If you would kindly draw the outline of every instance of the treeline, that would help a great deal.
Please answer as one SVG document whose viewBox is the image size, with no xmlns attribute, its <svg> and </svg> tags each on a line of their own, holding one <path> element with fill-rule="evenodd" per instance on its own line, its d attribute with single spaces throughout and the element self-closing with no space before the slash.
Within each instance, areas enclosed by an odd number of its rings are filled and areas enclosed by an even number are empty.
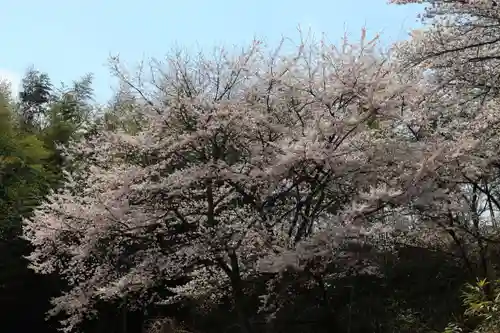
<svg viewBox="0 0 500 333">
<path fill-rule="evenodd" d="M 0 172 L 1 177 L 0 212 L 1 216 L 0 243 L 2 254 L 0 280 L 0 301 L 4 309 L 1 322 L 6 331 L 28 330 L 44 330 L 48 324 L 44 321 L 45 313 L 50 307 L 49 299 L 59 291 L 61 287 L 57 278 L 36 276 L 27 266 L 28 262 L 23 258 L 31 251 L 28 243 L 20 238 L 22 218 L 29 216 L 48 194 L 52 190 L 60 187 L 63 180 L 62 174 L 64 165 L 58 146 L 67 144 L 71 139 L 79 135 L 78 131 L 94 110 L 91 100 L 91 76 L 86 76 L 68 88 L 55 89 L 47 75 L 30 68 L 22 81 L 22 89 L 19 96 L 12 96 L 9 85 L 5 82 L 2 86 L 0 109 L 0 149 L 1 153 Z"/>
<path fill-rule="evenodd" d="M 54 87 L 48 74 L 28 69 L 18 96 L 13 96 L 7 83 L 0 87 L 0 297 L 2 332 L 55 332 L 62 327 L 68 332 L 100 333 L 167 332 L 385 332 L 495 332 L 500 330 L 498 301 L 500 191 L 499 80 L 500 13 L 493 1 L 435 1 L 424 13 L 425 28 L 414 32 L 411 39 L 394 45 L 389 52 L 381 52 L 377 39 L 368 40 L 364 31 L 358 44 L 329 45 L 323 42 L 301 42 L 294 55 L 270 51 L 257 40 L 239 55 L 220 50 L 215 56 L 192 58 L 178 51 L 167 57 L 166 62 L 151 61 L 150 72 L 128 73 L 116 58 L 109 62 L 120 87 L 105 107 L 93 102 L 92 75 L 87 75 L 67 86 Z M 419 1 L 392 1 L 405 4 Z"/>
</svg>

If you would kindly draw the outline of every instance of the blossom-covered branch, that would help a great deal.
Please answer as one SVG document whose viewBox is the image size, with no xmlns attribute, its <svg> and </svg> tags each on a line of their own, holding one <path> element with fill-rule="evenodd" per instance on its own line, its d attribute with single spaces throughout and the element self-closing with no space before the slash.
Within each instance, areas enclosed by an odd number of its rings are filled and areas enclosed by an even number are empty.
<svg viewBox="0 0 500 333">
<path fill-rule="evenodd" d="M 87 316 L 93 315 L 96 301 L 134 296 L 135 306 L 154 301 L 175 302 L 185 297 L 214 302 L 230 287 L 236 306 L 242 296 L 241 281 L 263 271 L 276 272 L 292 267 L 302 270 L 309 261 L 319 257 L 326 263 L 340 255 L 346 242 L 361 235 L 364 239 L 385 233 L 398 221 L 403 221 L 409 204 L 415 199 L 436 192 L 435 180 L 440 170 L 466 157 L 477 139 L 470 130 L 450 139 L 432 132 L 416 136 L 416 131 L 429 128 L 429 118 L 422 106 L 422 97 L 433 89 L 418 72 L 406 73 L 390 55 L 377 52 L 377 40 L 367 41 L 364 34 L 359 45 L 344 44 L 339 47 L 322 43 L 301 46 L 291 56 L 278 52 L 267 58 L 260 42 L 255 41 L 245 53 L 232 57 L 222 50 L 214 60 L 201 57 L 192 63 L 178 55 L 170 58 L 166 67 L 153 67 L 150 91 L 142 80 L 133 80 L 114 61 L 113 68 L 131 94 L 137 94 L 137 101 L 126 106 L 141 116 L 141 128 L 133 133 L 111 128 L 103 129 L 70 147 L 66 153 L 79 166 L 68 174 L 66 186 L 51 196 L 25 224 L 24 235 L 36 248 L 29 258 L 33 269 L 40 273 L 57 272 L 70 283 L 70 290 L 55 300 L 53 313 L 64 312 L 69 316 L 62 324 L 70 332 Z M 149 293 L 156 287 L 168 285 L 169 297 Z M 239 308 L 241 326 L 245 325 L 244 310 Z M 174 284 L 182 279 L 188 282 Z"/>
</svg>

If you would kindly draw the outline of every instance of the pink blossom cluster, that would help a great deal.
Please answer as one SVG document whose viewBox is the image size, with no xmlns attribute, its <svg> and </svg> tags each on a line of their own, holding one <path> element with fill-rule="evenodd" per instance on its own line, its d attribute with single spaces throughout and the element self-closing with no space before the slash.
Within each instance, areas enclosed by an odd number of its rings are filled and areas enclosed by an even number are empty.
<svg viewBox="0 0 500 333">
<path fill-rule="evenodd" d="M 153 70 L 150 87 L 134 81 L 122 71 L 120 78 L 136 101 L 127 104 L 128 111 L 140 116 L 141 124 L 138 131 L 103 128 L 94 136 L 72 144 L 65 153 L 76 165 L 67 175 L 66 187 L 53 193 L 25 224 L 24 235 L 36 248 L 29 257 L 32 268 L 40 273 L 58 272 L 69 284 L 69 291 L 54 300 L 53 314 L 63 312 L 68 316 L 62 323 L 68 333 L 86 318 L 95 314 L 94 306 L 98 300 L 112 300 L 132 295 L 136 306 L 154 302 L 175 302 L 186 297 L 215 303 L 228 290 L 237 288 L 238 281 L 266 272 L 276 273 L 288 269 L 302 269 L 308 262 L 319 258 L 326 263 L 345 257 L 344 245 L 352 239 L 377 240 L 399 228 L 412 228 L 412 210 L 442 202 L 449 191 L 440 187 L 439 179 L 452 179 L 466 170 L 469 174 L 482 173 L 495 157 L 487 152 L 499 145 L 490 134 L 497 130 L 498 106 L 495 99 L 488 100 L 475 114 L 456 115 L 461 106 L 456 98 L 465 96 L 460 89 L 440 89 L 444 78 L 428 75 L 426 66 L 407 69 L 399 58 L 413 50 L 425 51 L 428 46 L 419 43 L 428 36 L 404 44 L 393 54 L 380 52 L 377 40 L 366 40 L 364 33 L 358 45 L 301 44 L 295 54 L 289 55 L 279 51 L 269 57 L 259 41 L 237 57 L 222 51 L 214 59 L 200 58 L 191 62 L 180 56 L 171 57 L 165 66 Z M 150 291 L 181 277 L 189 277 L 189 283 L 168 288 L 173 296 L 165 300 Z M 461 207 L 449 202 L 447 208 L 456 210 Z"/>
</svg>

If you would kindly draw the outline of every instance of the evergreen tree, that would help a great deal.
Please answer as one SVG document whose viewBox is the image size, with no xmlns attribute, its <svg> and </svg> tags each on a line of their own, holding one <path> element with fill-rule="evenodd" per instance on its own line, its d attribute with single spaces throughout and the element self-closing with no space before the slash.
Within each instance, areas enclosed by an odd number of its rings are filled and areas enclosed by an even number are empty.
<svg viewBox="0 0 500 333">
<path fill-rule="evenodd" d="M 53 87 L 48 74 L 40 72 L 33 68 L 29 68 L 22 81 L 22 89 L 19 95 L 20 103 L 19 108 L 20 124 L 25 131 L 33 131 L 40 128 L 44 125 L 45 117 L 48 109 L 48 105 L 52 97 Z"/>
</svg>

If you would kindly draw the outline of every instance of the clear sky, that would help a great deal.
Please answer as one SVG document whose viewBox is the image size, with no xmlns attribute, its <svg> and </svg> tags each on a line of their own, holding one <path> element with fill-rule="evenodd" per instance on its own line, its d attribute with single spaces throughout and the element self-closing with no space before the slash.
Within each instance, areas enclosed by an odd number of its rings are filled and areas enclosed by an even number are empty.
<svg viewBox="0 0 500 333">
<path fill-rule="evenodd" d="M 381 32 L 385 43 L 405 38 L 410 28 L 417 26 L 416 14 L 421 8 L 417 6 L 403 6 L 387 5 L 385 0 L 249 0 L 245 1 L 217 0 L 144 0 L 140 1 L 120 0 L 36 0 L 0 0 L 0 75 L 11 79 L 15 86 L 28 66 L 34 65 L 36 69 L 47 72 L 56 84 L 63 81 L 68 83 L 89 71 L 95 74 L 96 99 L 103 101 L 110 96 L 110 87 L 113 83 L 106 65 L 109 54 L 120 54 L 121 58 L 132 65 L 141 59 L 165 55 L 175 45 L 190 47 L 209 47 L 221 45 L 245 45 L 256 36 L 276 44 L 283 36 L 298 38 L 297 25 L 319 34 L 325 33 L 332 42 L 340 39 L 346 29 L 354 38 L 359 36 L 360 28 L 366 26 L 370 33 Z"/>
</svg>

